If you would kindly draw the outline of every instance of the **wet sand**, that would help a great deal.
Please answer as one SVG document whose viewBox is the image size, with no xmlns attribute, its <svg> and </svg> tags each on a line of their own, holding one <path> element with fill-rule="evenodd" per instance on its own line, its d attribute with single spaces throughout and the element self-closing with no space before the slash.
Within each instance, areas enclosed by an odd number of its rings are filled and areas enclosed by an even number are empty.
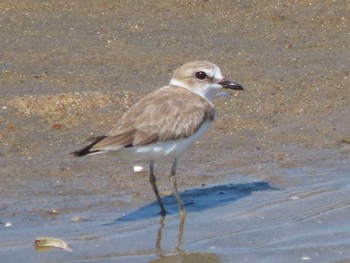
<svg viewBox="0 0 350 263">
<path fill-rule="evenodd" d="M 73 2 L 41 1 L 3 1 L 0 5 L 0 33 L 2 37 L 0 59 L 0 233 L 0 256 L 4 262 L 301 262 L 350 262 L 349 194 L 350 146 L 350 87 L 349 19 L 350 7 L 347 1 L 324 2 L 316 1 L 280 2 L 258 1 L 167 1 L 163 2 L 135 1 L 77 1 Z M 148 182 L 147 170 L 135 174 L 132 169 L 134 163 L 123 162 L 110 156 L 97 156 L 90 158 L 71 158 L 68 153 L 85 145 L 84 139 L 107 131 L 126 110 L 146 93 L 167 84 L 174 69 L 189 60 L 210 60 L 219 65 L 226 77 L 245 86 L 244 92 L 233 92 L 215 99 L 218 114 L 214 127 L 189 149 L 180 161 L 177 178 L 187 213 L 185 221 L 179 220 L 176 202 L 172 195 L 162 197 L 170 214 L 164 221 L 160 218 L 154 195 Z M 53 250 L 41 253 L 34 249 L 34 240 L 42 235 L 65 239 L 73 251 Z M 171 190 L 167 177 L 171 163 L 157 163 L 156 172 L 160 188 L 165 194 Z"/>
</svg>

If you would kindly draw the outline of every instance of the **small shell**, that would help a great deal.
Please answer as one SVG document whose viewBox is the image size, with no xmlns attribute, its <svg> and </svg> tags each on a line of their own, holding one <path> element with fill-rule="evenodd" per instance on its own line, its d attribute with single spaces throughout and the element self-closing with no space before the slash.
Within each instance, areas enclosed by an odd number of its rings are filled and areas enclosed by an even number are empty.
<svg viewBox="0 0 350 263">
<path fill-rule="evenodd" d="M 34 241 L 34 245 L 37 250 L 43 250 L 47 249 L 58 248 L 62 249 L 66 251 L 72 251 L 72 250 L 65 241 L 64 241 L 60 239 L 49 237 L 39 237 Z"/>
<path fill-rule="evenodd" d="M 144 168 L 142 166 L 138 166 L 136 164 L 133 168 L 134 173 L 135 172 L 139 172 L 143 171 Z"/>
</svg>

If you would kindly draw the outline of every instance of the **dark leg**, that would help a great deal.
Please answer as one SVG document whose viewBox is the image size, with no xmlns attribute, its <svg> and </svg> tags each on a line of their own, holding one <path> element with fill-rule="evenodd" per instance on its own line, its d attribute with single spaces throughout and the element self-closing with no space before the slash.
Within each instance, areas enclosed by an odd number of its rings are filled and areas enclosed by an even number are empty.
<svg viewBox="0 0 350 263">
<path fill-rule="evenodd" d="M 166 215 L 166 212 L 163 204 L 160 197 L 156 184 L 156 177 L 155 177 L 153 169 L 154 161 L 150 161 L 149 168 L 150 166 L 150 169 L 149 180 L 155 194 L 161 210 L 161 215 L 164 216 Z"/>
<path fill-rule="evenodd" d="M 181 218 L 182 217 L 185 215 L 185 211 L 183 207 L 181 199 L 179 193 L 177 189 L 176 179 L 175 174 L 176 174 L 177 162 L 178 161 L 177 158 L 175 158 L 172 167 L 171 172 L 169 178 L 169 179 L 173 186 L 173 188 L 178 205 L 180 213 Z"/>
</svg>

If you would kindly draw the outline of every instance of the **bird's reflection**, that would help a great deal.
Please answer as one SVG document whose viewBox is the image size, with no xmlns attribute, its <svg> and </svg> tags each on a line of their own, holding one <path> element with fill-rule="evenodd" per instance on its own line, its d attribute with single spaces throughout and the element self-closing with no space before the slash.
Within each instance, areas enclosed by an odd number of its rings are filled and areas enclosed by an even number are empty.
<svg viewBox="0 0 350 263">
<path fill-rule="evenodd" d="M 163 251 L 161 244 L 163 231 L 165 224 L 166 217 L 161 217 L 159 223 L 159 227 L 157 231 L 156 243 L 155 246 L 158 254 L 161 255 L 162 255 Z M 184 216 L 180 216 L 179 221 L 179 225 L 178 232 L 177 241 L 175 249 L 176 252 L 182 252 L 181 248 L 180 248 L 183 242 L 184 224 L 185 226 L 186 215 L 182 215 Z"/>
<path fill-rule="evenodd" d="M 165 223 L 165 217 L 161 217 L 160 220 L 160 225 L 157 232 L 156 242 L 155 246 L 157 251 L 157 254 L 161 254 L 162 253 L 161 244 L 162 237 L 162 233 Z"/>
<path fill-rule="evenodd" d="M 173 254 L 166 256 L 161 257 L 157 259 L 150 261 L 150 263 L 199 263 L 197 262 L 204 263 L 220 263 L 222 262 L 221 258 L 217 255 L 213 253 L 199 252 L 183 252 L 181 253 Z"/>
<path fill-rule="evenodd" d="M 154 260 L 150 261 L 150 263 L 173 263 L 190 262 L 213 263 L 221 263 L 222 261 L 220 257 L 213 253 L 203 252 L 187 252 L 181 248 L 183 241 L 183 236 L 185 223 L 186 219 L 186 215 L 179 217 L 179 223 L 177 239 L 176 246 L 174 250 L 170 253 L 163 249 L 161 245 L 163 233 L 166 222 L 166 217 L 161 217 L 159 223 L 159 227 L 157 233 L 155 245 L 156 253 L 159 258 Z"/>
</svg>

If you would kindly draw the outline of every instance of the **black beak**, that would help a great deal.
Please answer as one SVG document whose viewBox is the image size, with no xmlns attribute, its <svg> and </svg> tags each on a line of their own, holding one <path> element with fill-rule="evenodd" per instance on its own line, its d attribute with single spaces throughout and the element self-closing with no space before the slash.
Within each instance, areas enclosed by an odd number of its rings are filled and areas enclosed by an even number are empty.
<svg viewBox="0 0 350 263">
<path fill-rule="evenodd" d="M 217 84 L 219 84 L 224 88 L 236 90 L 244 90 L 244 88 L 239 84 L 233 82 L 227 79 L 223 79 L 222 81 Z"/>
</svg>

